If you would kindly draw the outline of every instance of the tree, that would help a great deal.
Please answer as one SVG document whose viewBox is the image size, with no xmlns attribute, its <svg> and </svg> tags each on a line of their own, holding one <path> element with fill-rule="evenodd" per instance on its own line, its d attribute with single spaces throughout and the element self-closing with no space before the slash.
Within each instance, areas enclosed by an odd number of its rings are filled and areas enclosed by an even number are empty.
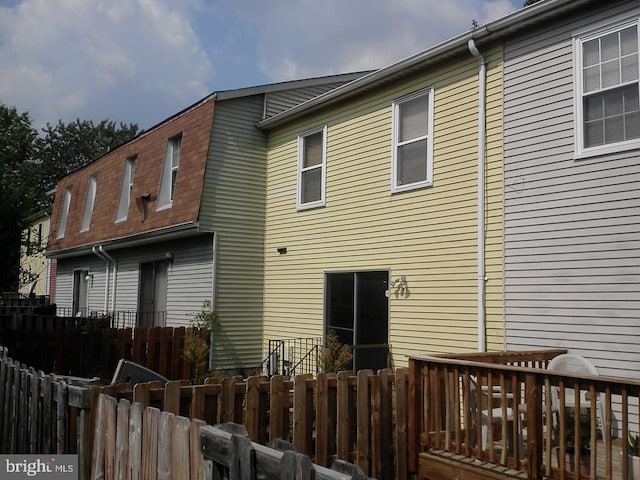
<svg viewBox="0 0 640 480">
<path fill-rule="evenodd" d="M 36 157 L 41 169 L 40 202 L 46 201 L 44 195 L 55 187 L 57 181 L 61 178 L 78 168 L 135 137 L 139 133 L 138 124 L 118 124 L 110 120 L 104 120 L 96 125 L 91 121 L 77 119 L 76 121 L 66 124 L 61 120 L 54 126 L 48 123 L 42 131 L 43 135 L 36 140 Z"/>
<path fill-rule="evenodd" d="M 34 200 L 38 181 L 37 172 L 32 162 L 33 148 L 37 134 L 31 125 L 31 119 L 27 113 L 18 113 L 15 107 L 10 107 L 0 104 L 0 245 L 3 251 L 0 260 L 0 292 L 17 290 L 19 274 L 21 235 L 24 219 L 34 209 Z"/>
<path fill-rule="evenodd" d="M 0 246 L 2 250 L 0 257 L 0 292 L 17 292 L 20 274 L 20 248 L 23 241 L 22 236 L 26 218 L 37 211 L 48 210 L 50 201 L 47 195 L 61 177 L 128 141 L 140 133 L 137 124 L 124 124 L 105 119 L 96 125 L 91 121 L 77 120 L 68 124 L 60 121 L 54 126 L 48 123 L 39 137 L 27 112 L 19 114 L 15 107 L 9 107 L 0 103 Z"/>
</svg>

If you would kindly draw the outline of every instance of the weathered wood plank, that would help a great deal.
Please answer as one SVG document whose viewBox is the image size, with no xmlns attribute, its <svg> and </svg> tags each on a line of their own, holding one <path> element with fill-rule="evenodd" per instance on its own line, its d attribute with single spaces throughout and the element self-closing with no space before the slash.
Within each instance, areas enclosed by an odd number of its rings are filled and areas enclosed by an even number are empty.
<svg viewBox="0 0 640 480">
<path fill-rule="evenodd" d="M 187 417 L 175 416 L 170 418 L 171 454 L 171 478 L 178 479 L 193 479 L 191 469 L 191 445 L 190 440 L 191 436 L 190 431 L 190 426 L 191 422 Z"/>
<path fill-rule="evenodd" d="M 189 452 L 191 468 L 190 477 L 191 480 L 204 480 L 205 476 L 205 466 L 203 457 L 200 451 L 200 429 L 205 425 L 205 422 L 197 418 L 191 420 L 189 436 L 190 447 Z"/>
<path fill-rule="evenodd" d="M 350 380 L 351 372 L 346 371 L 338 372 L 337 383 L 337 455 L 340 460 L 350 461 L 351 437 L 350 399 Z"/>
<path fill-rule="evenodd" d="M 297 375 L 294 379 L 294 391 L 293 432 L 293 442 L 297 451 L 306 454 L 312 454 L 312 411 L 313 397 L 309 392 L 307 385 L 307 381 L 312 379 L 312 375 L 307 374 L 303 375 Z"/>
<path fill-rule="evenodd" d="M 117 402 L 115 398 L 109 396 L 103 395 L 103 419 L 101 436 L 104 435 L 104 464 L 105 480 L 110 480 L 115 479 L 116 472 L 117 440 Z"/>
<path fill-rule="evenodd" d="M 129 438 L 130 402 L 125 399 L 121 399 L 118 403 L 117 408 L 116 431 L 116 435 L 115 470 L 116 480 L 129 480 Z"/>
<path fill-rule="evenodd" d="M 179 415 L 180 411 L 180 397 L 181 393 L 180 388 L 180 381 L 170 381 L 165 384 L 164 389 L 164 393 L 163 406 L 162 410 L 172 413 L 175 415 Z"/>
<path fill-rule="evenodd" d="M 371 472 L 370 461 L 371 461 L 370 440 L 370 389 L 369 385 L 370 379 L 373 373 L 371 370 L 360 370 L 357 375 L 357 438 L 356 442 L 357 450 L 357 460 L 355 463 L 359 465 L 367 476 Z"/>
<path fill-rule="evenodd" d="M 407 420 L 408 414 L 408 382 L 409 370 L 405 368 L 396 369 L 395 376 L 396 419 L 395 423 L 395 478 L 398 480 L 406 480 L 408 468 L 408 424 Z"/>
<path fill-rule="evenodd" d="M 104 440 L 103 430 L 105 410 L 104 405 L 105 404 L 104 395 L 99 395 L 95 415 L 94 438 L 91 461 L 91 469 L 92 473 L 91 478 L 94 480 L 99 480 L 104 479 Z"/>
<path fill-rule="evenodd" d="M 142 447 L 142 470 L 141 475 L 143 479 L 154 480 L 157 478 L 158 458 L 158 435 L 160 419 L 160 410 L 154 407 L 148 407 L 144 409 L 143 416 Z"/>
<path fill-rule="evenodd" d="M 128 478 L 131 480 L 141 480 L 142 464 L 142 439 L 143 417 L 143 407 L 141 403 L 136 402 L 131 405 L 129 413 L 129 423 L 128 428 L 129 444 L 128 459 L 129 471 Z"/>
<path fill-rule="evenodd" d="M 315 462 L 320 465 L 328 466 L 328 445 L 329 441 L 328 434 L 329 429 L 328 425 L 331 420 L 329 416 L 328 381 L 328 377 L 326 373 L 319 373 L 316 378 L 316 423 L 315 427 L 316 433 L 316 437 Z"/>
<path fill-rule="evenodd" d="M 157 480 L 171 480 L 172 472 L 172 459 L 171 450 L 172 446 L 171 427 L 172 422 L 175 415 L 169 412 L 162 411 L 160 415 L 158 430 L 158 444 L 157 467 Z"/>
</svg>

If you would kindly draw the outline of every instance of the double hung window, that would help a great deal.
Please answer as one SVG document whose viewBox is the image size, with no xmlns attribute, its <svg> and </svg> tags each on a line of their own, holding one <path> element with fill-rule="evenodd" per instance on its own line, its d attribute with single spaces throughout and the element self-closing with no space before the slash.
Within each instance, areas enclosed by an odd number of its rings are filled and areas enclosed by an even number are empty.
<svg viewBox="0 0 640 480">
<path fill-rule="evenodd" d="M 83 215 L 81 227 L 80 231 L 83 232 L 88 231 L 90 227 L 92 215 L 94 207 L 97 187 L 97 175 L 91 175 L 89 178 L 88 188 L 87 193 Z"/>
<path fill-rule="evenodd" d="M 583 155 L 605 153 L 640 147 L 639 59 L 638 34 L 638 21 L 576 39 L 577 108 L 576 149 L 578 155 Z"/>
<path fill-rule="evenodd" d="M 433 168 L 433 89 L 429 88 L 397 100 L 393 104 L 393 130 L 392 193 L 431 185 Z"/>
<path fill-rule="evenodd" d="M 60 217 L 57 232 L 56 238 L 63 238 L 65 235 L 67 220 L 70 207 L 71 197 L 72 192 L 71 187 L 65 188 L 61 209 Z"/>
<path fill-rule="evenodd" d="M 158 200 L 158 209 L 170 208 L 174 199 L 178 169 L 180 160 L 181 144 L 181 134 L 168 140 L 167 142 L 161 178 Z"/>
<path fill-rule="evenodd" d="M 327 134 L 327 126 L 312 130 L 298 136 L 298 182 L 297 201 L 299 209 L 304 209 L 317 207 L 325 204 L 326 137 Z"/>
</svg>

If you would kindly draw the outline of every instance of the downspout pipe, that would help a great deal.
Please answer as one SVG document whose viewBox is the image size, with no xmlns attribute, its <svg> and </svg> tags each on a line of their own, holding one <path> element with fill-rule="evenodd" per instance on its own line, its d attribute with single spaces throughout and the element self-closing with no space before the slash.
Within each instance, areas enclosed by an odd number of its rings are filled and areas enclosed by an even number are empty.
<svg viewBox="0 0 640 480">
<path fill-rule="evenodd" d="M 477 257 L 477 322 L 478 352 L 486 351 L 485 288 L 486 284 L 485 257 L 485 156 L 486 134 L 486 60 L 479 51 L 472 37 L 468 42 L 468 49 L 473 56 L 478 59 L 479 66 L 478 81 L 478 147 L 477 170 Z"/>
<path fill-rule="evenodd" d="M 98 248 L 101 255 L 110 262 L 113 266 L 112 284 L 111 293 L 112 291 L 111 300 L 111 311 L 115 313 L 116 297 L 117 273 L 117 263 L 115 259 L 104 249 L 101 244 Z"/>
<path fill-rule="evenodd" d="M 108 307 L 109 287 L 108 287 L 110 272 L 110 263 L 108 259 L 100 253 L 99 249 L 95 246 L 92 247 L 92 252 L 101 259 L 105 261 L 106 276 L 105 283 L 105 288 L 104 309 L 104 313 L 108 313 Z"/>
</svg>

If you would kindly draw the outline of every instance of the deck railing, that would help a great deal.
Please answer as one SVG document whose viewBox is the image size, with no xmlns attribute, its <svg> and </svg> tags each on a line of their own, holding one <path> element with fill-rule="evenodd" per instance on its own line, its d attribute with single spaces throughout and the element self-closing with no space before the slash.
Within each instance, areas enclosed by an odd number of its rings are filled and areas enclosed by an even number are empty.
<svg viewBox="0 0 640 480">
<path fill-rule="evenodd" d="M 427 479 L 452 478 L 462 469 L 487 478 L 625 478 L 629 469 L 628 458 L 623 449 L 629 432 L 638 432 L 640 382 L 619 378 L 571 374 L 545 370 L 549 360 L 564 351 L 554 350 L 541 352 L 502 352 L 498 354 L 482 354 L 438 356 L 415 356 L 410 361 L 410 406 L 409 410 L 410 470 Z M 571 444 L 579 445 L 581 440 L 588 448 L 585 461 L 591 473 L 578 472 L 579 455 L 565 462 L 565 454 L 571 453 Z M 604 418 L 598 416 L 598 401 L 603 404 Z M 575 405 L 569 405 L 568 397 L 575 398 Z M 583 421 L 574 421 L 576 411 Z"/>
</svg>

